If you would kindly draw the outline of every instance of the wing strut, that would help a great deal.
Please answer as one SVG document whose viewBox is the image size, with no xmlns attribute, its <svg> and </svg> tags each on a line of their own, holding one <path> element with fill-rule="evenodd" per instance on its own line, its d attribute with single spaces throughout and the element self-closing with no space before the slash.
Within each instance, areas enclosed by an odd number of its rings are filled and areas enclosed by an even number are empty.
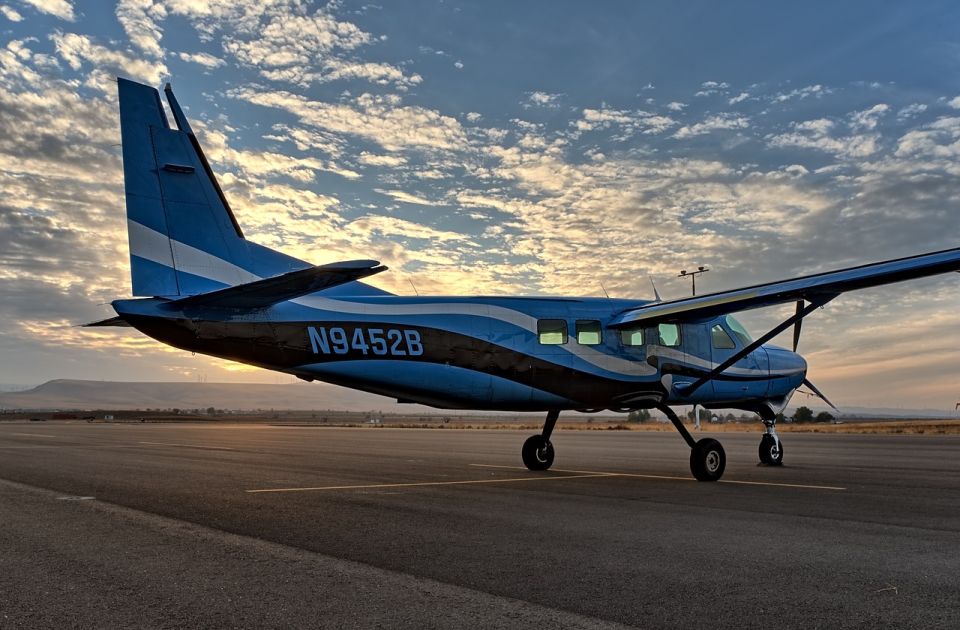
<svg viewBox="0 0 960 630">
<path fill-rule="evenodd" d="M 813 311 L 831 301 L 836 295 L 821 296 L 801 308 L 801 302 L 798 302 L 798 307 L 795 314 L 768 332 L 739 351 L 723 362 L 706 375 L 681 390 L 683 394 L 689 396 L 702 386 L 719 375 L 725 370 L 791 326 L 799 322 Z"/>
</svg>

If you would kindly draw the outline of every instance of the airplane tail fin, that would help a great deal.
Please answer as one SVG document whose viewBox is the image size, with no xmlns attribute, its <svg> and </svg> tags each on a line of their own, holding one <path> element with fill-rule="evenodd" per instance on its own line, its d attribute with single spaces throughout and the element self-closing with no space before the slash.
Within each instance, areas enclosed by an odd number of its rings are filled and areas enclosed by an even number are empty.
<svg viewBox="0 0 960 630">
<path fill-rule="evenodd" d="M 122 148 L 133 295 L 171 297 L 195 295 L 310 268 L 310 264 L 246 240 L 200 146 L 169 85 L 164 90 L 177 128 L 171 128 L 161 102 L 158 89 L 118 77 Z M 356 281 L 337 292 L 358 295 L 384 293 Z"/>
</svg>

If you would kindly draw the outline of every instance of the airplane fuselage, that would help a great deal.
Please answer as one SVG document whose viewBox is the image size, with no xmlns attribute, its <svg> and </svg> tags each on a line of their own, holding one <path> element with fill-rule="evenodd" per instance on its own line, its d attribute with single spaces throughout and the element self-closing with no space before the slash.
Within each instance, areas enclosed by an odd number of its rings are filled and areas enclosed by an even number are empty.
<svg viewBox="0 0 960 630">
<path fill-rule="evenodd" d="M 705 406 L 755 409 L 758 405 L 784 402 L 805 377 L 806 363 L 799 355 L 773 346 L 759 347 L 691 396 L 682 394 L 683 385 L 698 379 L 749 342 L 725 317 L 620 331 L 606 326 L 618 313 L 648 303 L 642 300 L 618 300 L 601 298 L 364 296 L 331 298 L 312 295 L 256 311 L 215 308 L 181 308 L 161 299 L 121 300 L 113 304 L 123 318 L 145 334 L 175 347 L 293 374 L 308 380 L 319 380 L 435 407 L 497 410 L 600 409 L 626 410 L 664 404 L 701 404 Z"/>
</svg>

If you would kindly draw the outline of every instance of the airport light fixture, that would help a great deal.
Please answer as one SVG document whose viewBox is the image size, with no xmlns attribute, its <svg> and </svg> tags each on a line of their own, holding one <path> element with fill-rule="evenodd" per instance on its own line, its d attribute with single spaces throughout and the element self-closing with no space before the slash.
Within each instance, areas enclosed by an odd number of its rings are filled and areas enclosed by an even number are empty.
<svg viewBox="0 0 960 630">
<path fill-rule="evenodd" d="M 696 276 L 704 273 L 710 271 L 710 269 L 703 266 L 699 266 L 696 271 L 681 270 L 677 277 L 690 277 L 692 282 L 692 295 L 696 297 Z"/>
</svg>

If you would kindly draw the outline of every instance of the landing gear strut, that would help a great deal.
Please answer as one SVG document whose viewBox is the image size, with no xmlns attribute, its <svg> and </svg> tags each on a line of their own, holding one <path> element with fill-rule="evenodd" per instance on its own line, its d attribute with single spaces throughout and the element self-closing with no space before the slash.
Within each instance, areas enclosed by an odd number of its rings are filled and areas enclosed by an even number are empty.
<svg viewBox="0 0 960 630">
<path fill-rule="evenodd" d="M 773 466 L 778 466 L 782 465 L 783 459 L 783 445 L 776 431 L 776 416 L 771 410 L 766 410 L 761 415 L 762 420 L 765 427 L 765 432 L 761 440 L 759 447 L 759 458 L 761 463 Z"/>
<path fill-rule="evenodd" d="M 550 440 L 551 435 L 559 416 L 559 410 L 550 410 L 547 415 L 542 433 L 531 436 L 524 442 L 521 453 L 524 465 L 530 470 L 541 471 L 549 469 L 553 462 L 555 454 L 554 448 Z"/>
<path fill-rule="evenodd" d="M 686 442 L 691 449 L 690 458 L 690 466 L 693 476 L 699 481 L 717 481 L 722 477 L 725 467 L 726 458 L 723 447 L 717 440 L 710 438 L 704 438 L 697 441 L 692 437 L 673 410 L 664 404 L 656 406 L 658 410 L 665 414 Z"/>
</svg>

